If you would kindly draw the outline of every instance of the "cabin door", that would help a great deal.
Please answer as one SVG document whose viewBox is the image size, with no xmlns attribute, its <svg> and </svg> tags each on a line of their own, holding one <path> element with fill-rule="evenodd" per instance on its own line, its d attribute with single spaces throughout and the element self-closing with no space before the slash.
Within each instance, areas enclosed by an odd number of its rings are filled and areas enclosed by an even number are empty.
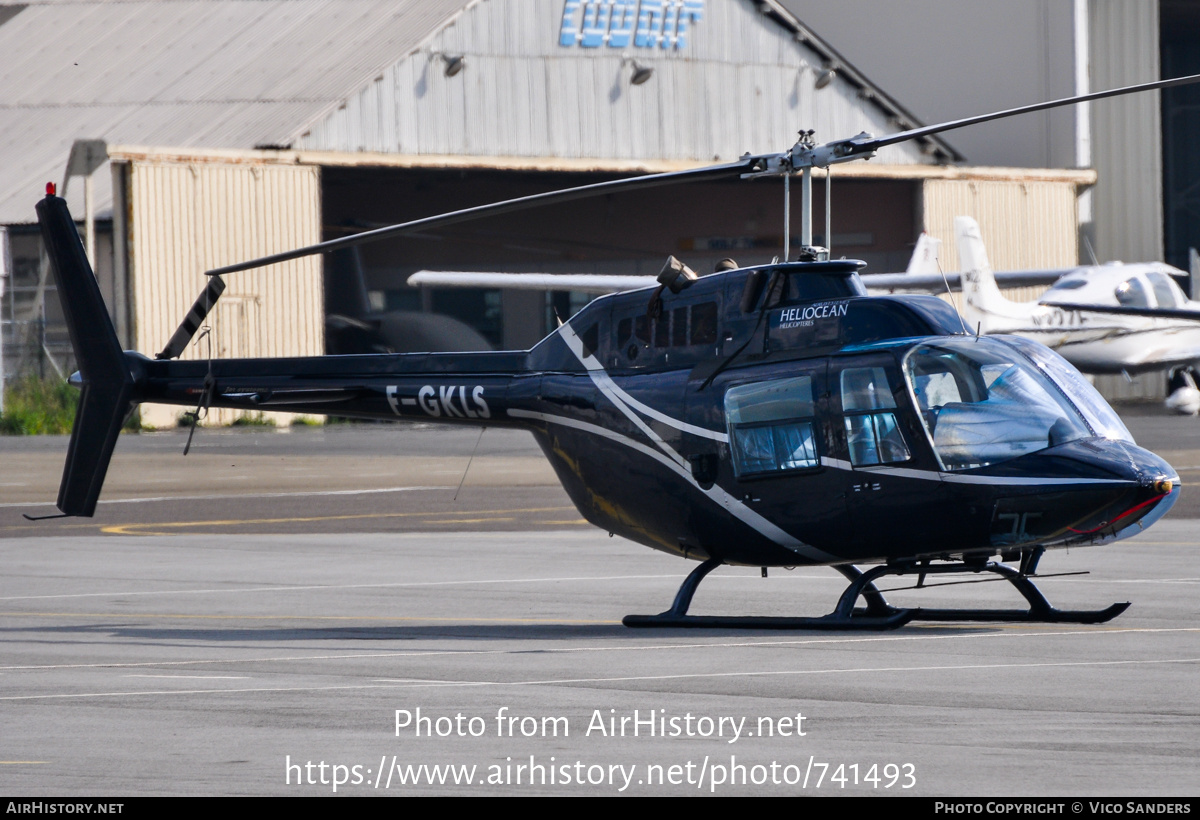
<svg viewBox="0 0 1200 820">
<path fill-rule="evenodd" d="M 838 468 L 843 478 L 850 539 L 866 558 L 884 557 L 902 543 L 908 552 L 928 545 L 928 534 L 945 489 L 918 438 L 920 431 L 900 369 L 891 354 L 876 354 L 836 361 L 830 371 L 830 399 L 837 432 Z"/>
</svg>

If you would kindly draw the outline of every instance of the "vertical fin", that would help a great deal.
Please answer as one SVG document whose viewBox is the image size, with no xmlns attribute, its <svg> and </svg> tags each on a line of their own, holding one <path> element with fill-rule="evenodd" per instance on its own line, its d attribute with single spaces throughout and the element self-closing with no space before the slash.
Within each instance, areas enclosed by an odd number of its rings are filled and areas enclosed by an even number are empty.
<svg viewBox="0 0 1200 820">
<path fill-rule="evenodd" d="M 942 272 L 940 261 L 940 252 L 941 240 L 931 236 L 923 230 L 916 243 L 905 274 L 938 274 Z"/>
<path fill-rule="evenodd" d="M 985 334 L 996 330 L 995 317 L 1009 315 L 1012 311 L 1013 303 L 1001 294 L 995 280 L 978 224 L 972 217 L 960 216 L 954 219 L 956 241 L 960 260 L 963 301 L 962 315 L 970 326 Z"/>
<path fill-rule="evenodd" d="M 136 402 L 135 381 L 120 345 L 74 223 L 64 200 L 48 194 L 36 207 L 43 240 L 57 277 L 58 292 L 82 378 L 82 390 L 56 506 L 65 514 L 89 517 L 93 514 L 120 429 L 129 411 Z"/>
</svg>

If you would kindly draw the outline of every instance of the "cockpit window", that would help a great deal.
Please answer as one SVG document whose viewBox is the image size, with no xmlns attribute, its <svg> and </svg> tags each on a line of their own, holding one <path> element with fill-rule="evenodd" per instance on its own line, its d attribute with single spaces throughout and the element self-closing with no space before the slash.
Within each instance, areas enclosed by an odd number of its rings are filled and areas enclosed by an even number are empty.
<svg viewBox="0 0 1200 820">
<path fill-rule="evenodd" d="M 1091 383 L 1058 353 L 1034 341 L 1019 336 L 1003 336 L 1004 343 L 1016 348 L 1029 359 L 1062 390 L 1069 400 L 1083 416 L 1095 435 L 1099 437 L 1134 443 L 1134 439 L 1120 418 Z"/>
<path fill-rule="evenodd" d="M 1089 281 L 1085 278 L 1077 278 L 1073 279 L 1063 279 L 1058 281 L 1053 284 L 1049 291 L 1065 291 L 1078 289 L 1086 286 Z"/>
<path fill-rule="evenodd" d="M 965 470 L 1001 462 L 1066 442 L 1093 436 L 1080 414 L 1046 376 L 1014 350 L 988 340 L 948 342 L 917 347 L 905 358 L 905 371 L 925 427 L 945 470 Z"/>
<path fill-rule="evenodd" d="M 794 378 L 740 386 L 727 391 L 724 402 L 735 471 L 738 477 L 817 467 L 819 463 L 814 432 L 814 403 L 811 377 L 803 376 Z"/>
<path fill-rule="evenodd" d="M 1118 285 L 1114 292 L 1117 299 L 1120 304 L 1127 307 L 1150 307 L 1148 295 L 1144 285 L 1137 278 L 1131 278 Z"/>
<path fill-rule="evenodd" d="M 1153 290 L 1159 307 L 1173 308 L 1179 306 L 1176 295 L 1176 289 L 1165 274 L 1157 272 L 1147 273 L 1147 278 Z"/>
</svg>

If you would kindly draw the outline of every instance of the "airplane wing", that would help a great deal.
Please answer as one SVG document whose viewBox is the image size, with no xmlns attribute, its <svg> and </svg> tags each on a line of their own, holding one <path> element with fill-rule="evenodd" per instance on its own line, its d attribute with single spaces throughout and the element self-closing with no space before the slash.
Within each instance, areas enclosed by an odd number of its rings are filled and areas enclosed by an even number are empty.
<svg viewBox="0 0 1200 820">
<path fill-rule="evenodd" d="M 957 272 L 945 273 L 945 282 L 941 274 L 933 273 L 896 273 L 862 274 L 861 278 L 868 289 L 895 291 L 899 290 L 937 293 L 944 292 L 947 281 L 952 290 L 961 290 L 961 274 Z M 995 272 L 994 276 L 999 286 L 1009 288 L 1051 284 L 1075 268 L 1056 269 Z"/>
<path fill-rule="evenodd" d="M 1200 310 L 1175 308 L 1143 307 L 1078 303 L 1071 303 L 1052 301 L 1043 301 L 1038 304 L 1065 310 L 1156 318 L 1169 318 L 1190 320 L 1200 322 Z"/>
</svg>

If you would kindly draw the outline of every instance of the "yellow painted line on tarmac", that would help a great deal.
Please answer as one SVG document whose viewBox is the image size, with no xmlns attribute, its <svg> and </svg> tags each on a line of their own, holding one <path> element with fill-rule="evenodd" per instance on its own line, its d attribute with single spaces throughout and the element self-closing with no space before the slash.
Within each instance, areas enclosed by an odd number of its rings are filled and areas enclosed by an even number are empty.
<svg viewBox="0 0 1200 820">
<path fill-rule="evenodd" d="M 567 510 L 571 507 L 555 506 L 557 507 L 451 512 L 428 512 L 370 513 L 320 516 L 242 519 L 217 519 L 177 522 L 119 524 L 102 527 L 100 532 L 118 535 L 168 535 L 172 533 L 159 530 L 173 530 L 202 527 L 219 527 L 376 519 L 423 518 L 426 525 L 476 523 L 515 520 L 516 515 Z M 530 525 L 543 522 L 531 521 Z M 477 516 L 474 518 L 466 518 L 462 516 Z"/>
</svg>

